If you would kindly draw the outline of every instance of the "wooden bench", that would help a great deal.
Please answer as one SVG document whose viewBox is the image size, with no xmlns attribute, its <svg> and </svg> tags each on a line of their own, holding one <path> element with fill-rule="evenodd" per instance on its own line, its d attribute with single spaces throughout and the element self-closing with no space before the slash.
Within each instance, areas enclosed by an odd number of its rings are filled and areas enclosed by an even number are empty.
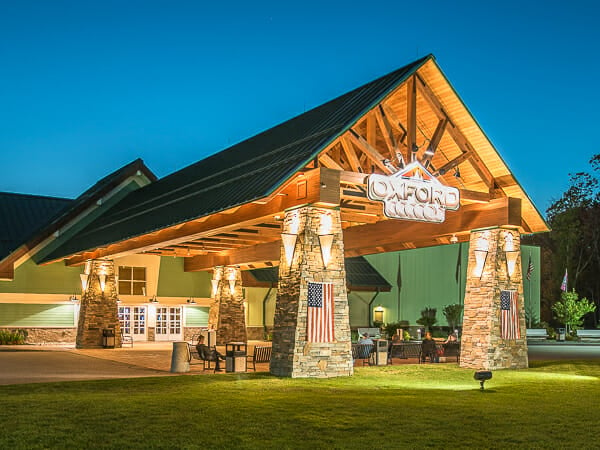
<svg viewBox="0 0 600 450">
<path fill-rule="evenodd" d="M 577 335 L 579 339 L 589 341 L 596 341 L 600 340 L 600 329 L 579 329 L 581 330 L 577 330 Z"/>
<path fill-rule="evenodd" d="M 546 340 L 548 337 L 547 330 L 542 328 L 543 329 L 526 329 L 526 336 L 527 340 Z"/>
<path fill-rule="evenodd" d="M 271 359 L 272 351 L 272 346 L 255 346 L 252 355 L 248 355 L 247 358 L 248 362 L 252 362 L 252 369 L 256 372 L 256 363 L 270 363 Z M 249 363 L 248 368 L 249 370 Z"/>
</svg>

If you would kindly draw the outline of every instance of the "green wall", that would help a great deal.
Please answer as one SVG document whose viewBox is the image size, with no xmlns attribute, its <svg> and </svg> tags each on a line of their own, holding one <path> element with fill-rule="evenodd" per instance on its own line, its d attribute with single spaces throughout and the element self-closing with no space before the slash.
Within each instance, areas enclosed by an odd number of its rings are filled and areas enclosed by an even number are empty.
<svg viewBox="0 0 600 450">
<path fill-rule="evenodd" d="M 70 304 L 63 305 L 41 304 L 32 304 L 0 303 L 0 326 L 5 327 L 74 327 L 74 305 Z"/>
<path fill-rule="evenodd" d="M 211 296 L 211 274 L 207 272 L 184 272 L 184 258 L 161 257 L 158 283 L 157 296 L 172 297 L 186 297 L 207 298 Z"/>
<path fill-rule="evenodd" d="M 39 266 L 29 259 L 25 262 L 15 269 L 14 280 L 10 281 L 0 281 L 0 292 L 5 293 L 57 294 L 75 295 L 80 295 L 81 291 L 81 283 L 79 274 L 82 273 L 82 267 L 67 267 L 61 262 L 56 263 L 44 266 Z"/>
<path fill-rule="evenodd" d="M 414 325 L 420 316 L 420 311 L 427 306 L 437 308 L 438 325 L 447 325 L 442 309 L 446 305 L 464 302 L 467 264 L 469 243 L 455 244 L 365 256 L 368 260 L 393 287 L 390 293 L 380 293 L 372 307 L 380 305 L 384 306 L 384 322 L 389 323 L 404 320 Z M 530 282 L 524 278 L 524 291 L 526 306 L 532 305 L 535 314 L 539 317 L 539 281 L 540 251 L 538 247 L 522 246 L 522 270 L 525 277 L 530 254 L 533 265 L 538 268 L 533 273 Z"/>
<path fill-rule="evenodd" d="M 204 327 L 208 326 L 209 308 L 207 307 L 200 307 L 186 306 L 186 315 L 185 326 L 196 327 Z"/>
</svg>

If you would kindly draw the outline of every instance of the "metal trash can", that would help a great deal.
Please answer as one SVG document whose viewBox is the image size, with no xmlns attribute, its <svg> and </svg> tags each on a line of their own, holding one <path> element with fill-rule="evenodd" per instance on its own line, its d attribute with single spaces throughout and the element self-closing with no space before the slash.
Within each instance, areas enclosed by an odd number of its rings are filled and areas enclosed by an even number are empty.
<svg viewBox="0 0 600 450">
<path fill-rule="evenodd" d="M 556 340 L 561 342 L 565 341 L 566 337 L 566 329 L 564 328 L 558 328 L 557 331 Z"/>
<path fill-rule="evenodd" d="M 110 329 L 103 329 L 103 337 L 102 342 L 103 348 L 115 348 L 115 331 L 116 330 L 108 328 Z"/>
<path fill-rule="evenodd" d="M 385 339 L 375 339 L 374 342 L 375 346 L 374 351 L 374 360 L 375 365 L 380 366 L 387 365 L 388 349 L 388 341 Z"/>
<path fill-rule="evenodd" d="M 226 372 L 246 372 L 247 350 L 247 344 L 244 342 L 232 342 L 227 344 L 226 345 Z"/>
</svg>

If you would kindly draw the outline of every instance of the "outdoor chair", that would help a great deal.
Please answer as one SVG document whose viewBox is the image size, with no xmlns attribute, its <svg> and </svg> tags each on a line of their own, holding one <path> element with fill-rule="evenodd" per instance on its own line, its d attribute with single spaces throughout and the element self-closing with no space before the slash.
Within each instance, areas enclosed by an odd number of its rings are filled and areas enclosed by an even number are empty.
<svg viewBox="0 0 600 450">
<path fill-rule="evenodd" d="M 132 349 L 133 345 L 133 339 L 131 335 L 126 335 L 121 332 L 121 346 L 124 347 L 125 345 L 129 345 Z"/>
</svg>

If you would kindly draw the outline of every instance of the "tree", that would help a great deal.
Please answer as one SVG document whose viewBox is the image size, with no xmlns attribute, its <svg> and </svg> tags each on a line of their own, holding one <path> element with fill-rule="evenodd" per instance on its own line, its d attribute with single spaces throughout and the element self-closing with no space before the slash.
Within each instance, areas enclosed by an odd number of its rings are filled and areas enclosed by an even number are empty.
<svg viewBox="0 0 600 450">
<path fill-rule="evenodd" d="M 453 304 L 449 305 L 445 305 L 443 309 L 443 313 L 451 330 L 453 330 L 459 325 L 461 321 L 461 317 L 463 309 L 463 305 L 459 304 Z"/>
<path fill-rule="evenodd" d="M 568 333 L 582 326 L 583 322 L 583 316 L 588 313 L 596 311 L 596 306 L 590 302 L 585 298 L 579 300 L 579 296 L 574 289 L 570 292 L 566 291 L 561 294 L 561 299 L 553 305 L 552 309 L 556 315 L 557 319 L 566 325 L 567 331 Z"/>
<path fill-rule="evenodd" d="M 426 307 L 424 310 L 421 310 L 421 318 L 416 321 L 418 325 L 419 324 L 425 327 L 426 330 L 431 331 L 431 327 L 437 323 L 436 312 L 437 314 L 437 308 Z"/>
</svg>

